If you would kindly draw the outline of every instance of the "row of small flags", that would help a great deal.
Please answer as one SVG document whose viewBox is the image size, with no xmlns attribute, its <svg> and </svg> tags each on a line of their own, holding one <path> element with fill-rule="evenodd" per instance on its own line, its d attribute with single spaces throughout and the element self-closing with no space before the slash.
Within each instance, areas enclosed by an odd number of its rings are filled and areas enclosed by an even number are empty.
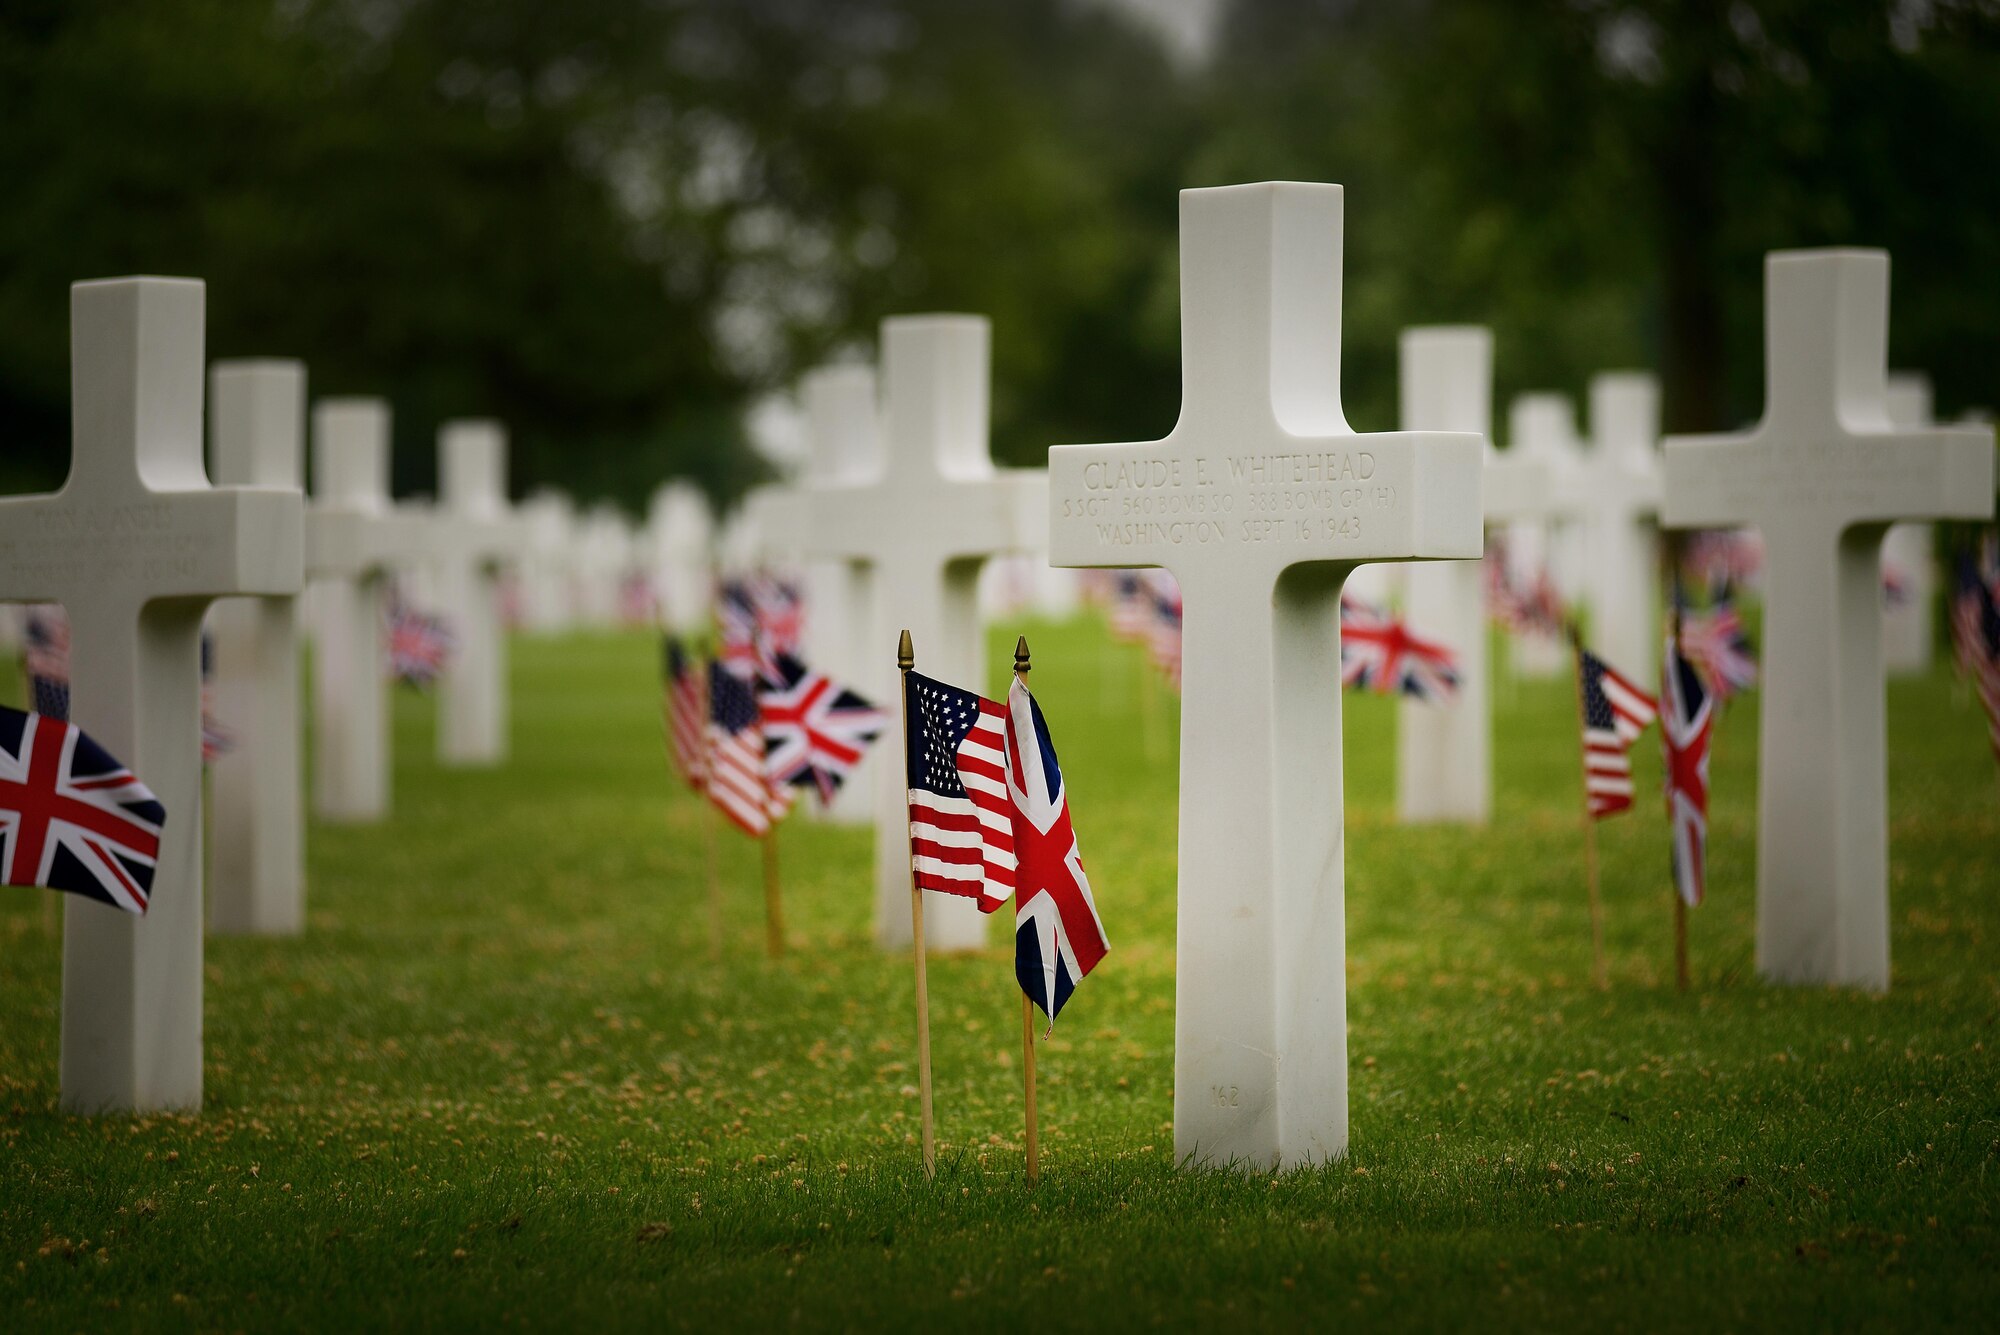
<svg viewBox="0 0 2000 1335">
<path fill-rule="evenodd" d="M 1341 682 L 1345 686 L 1433 702 L 1449 701 L 1457 691 L 1461 680 L 1453 652 L 1444 644 L 1418 633 L 1401 617 L 1370 602 L 1343 593 L 1340 603 L 1341 639 Z M 1109 623 L 1114 639 L 1143 645 L 1157 668 L 1178 689 L 1181 675 L 1183 606 L 1177 582 L 1164 570 L 1117 571 L 1107 595 Z"/>
<path fill-rule="evenodd" d="M 1026 684 L 1027 649 L 1022 639 L 1013 684 L 1005 703 L 916 672 L 906 632 L 901 651 L 907 826 L 918 999 L 922 1137 L 925 1171 L 934 1171 L 935 1154 L 922 892 L 968 898 L 989 915 L 1011 901 L 1015 909 L 1015 977 L 1024 997 L 1029 1174 L 1037 1164 L 1031 1005 L 1052 1024 L 1080 982 L 1108 952 L 1108 942 L 1083 867 L 1069 812 L 1068 796 L 1047 723 Z M 886 714 L 855 691 L 803 663 L 797 648 L 803 610 L 796 590 L 782 581 L 761 576 L 725 582 L 717 594 L 718 651 L 705 663 L 676 635 L 663 638 L 664 718 L 670 755 L 689 787 L 706 794 L 731 824 L 766 843 L 799 789 L 811 787 L 828 803 L 887 725 Z M 775 896 L 767 859 L 767 896 Z"/>
<path fill-rule="evenodd" d="M 1017 884 L 1033 887 L 1017 904 L 1017 973 L 1029 998 L 1053 1020 L 1076 983 L 1103 955 L 1106 945 L 1069 828 L 1066 795 L 1046 721 L 1020 676 L 1005 705 L 911 671 L 905 674 L 906 748 L 912 869 L 916 887 L 972 899 L 989 914 L 1016 897 Z M 704 664 L 678 636 L 664 637 L 664 713 L 670 754 L 686 783 L 709 799 L 741 832 L 761 839 L 790 808 L 797 789 L 811 788 L 828 804 L 888 723 L 884 711 L 773 642 L 792 629 L 796 599 L 761 604 L 747 588 L 729 591 L 719 603 L 745 615 L 722 623 L 722 653 Z M 780 610 L 775 622 L 758 615 L 765 605 Z M 1026 854 L 1026 881 L 1017 881 L 1017 865 Z"/>
</svg>

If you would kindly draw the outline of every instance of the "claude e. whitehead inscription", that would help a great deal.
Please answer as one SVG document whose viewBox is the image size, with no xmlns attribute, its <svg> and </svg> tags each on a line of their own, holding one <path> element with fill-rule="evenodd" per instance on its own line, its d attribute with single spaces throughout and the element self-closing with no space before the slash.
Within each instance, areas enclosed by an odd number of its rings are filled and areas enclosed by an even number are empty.
<svg viewBox="0 0 2000 1335">
<path fill-rule="evenodd" d="M 1325 547 L 1318 555 L 1337 558 L 1345 545 L 1361 541 L 1370 517 L 1394 512 L 1399 488 L 1378 478 L 1378 459 L 1372 451 L 1355 449 L 1284 453 L 1193 455 L 1187 459 L 1155 456 L 1084 463 L 1080 489 L 1061 489 L 1056 514 L 1059 521 L 1087 520 L 1100 548 L 1176 547 L 1237 542 Z"/>
</svg>

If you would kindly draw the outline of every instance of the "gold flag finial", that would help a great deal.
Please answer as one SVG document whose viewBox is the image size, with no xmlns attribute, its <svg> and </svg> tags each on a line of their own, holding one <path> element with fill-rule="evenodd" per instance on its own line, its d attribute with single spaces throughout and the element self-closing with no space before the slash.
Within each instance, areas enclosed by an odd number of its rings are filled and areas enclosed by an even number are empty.
<svg viewBox="0 0 2000 1335">
<path fill-rule="evenodd" d="M 1031 671 L 1030 652 L 1027 640 L 1024 634 L 1018 637 L 1014 655 L 1014 670 L 1017 675 L 1023 675 Z"/>
<path fill-rule="evenodd" d="M 908 672 L 914 668 L 914 657 L 912 641 L 909 630 L 903 629 L 900 636 L 898 652 L 898 666 L 901 671 Z"/>
</svg>

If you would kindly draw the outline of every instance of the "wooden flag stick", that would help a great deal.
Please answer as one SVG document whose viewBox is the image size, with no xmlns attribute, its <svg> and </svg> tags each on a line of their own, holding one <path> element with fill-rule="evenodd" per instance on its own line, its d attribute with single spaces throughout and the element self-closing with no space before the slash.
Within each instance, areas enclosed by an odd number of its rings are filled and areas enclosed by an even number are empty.
<svg viewBox="0 0 2000 1335">
<path fill-rule="evenodd" d="M 1039 1179 L 1039 1152 L 1037 1106 L 1037 1082 L 1033 1003 L 1024 991 L 1021 997 L 1022 1010 L 1025 1096 L 1026 1157 L 1026 1179 L 1031 1185 Z"/>
<path fill-rule="evenodd" d="M 766 913 L 767 954 L 773 959 L 782 957 L 785 950 L 784 936 L 785 932 L 780 887 L 778 845 L 777 841 L 778 825 L 774 818 L 761 839 L 764 889 Z"/>
<path fill-rule="evenodd" d="M 708 901 L 710 922 L 710 952 L 713 959 L 720 960 L 723 954 L 725 937 L 723 900 L 720 882 L 717 828 L 723 817 L 706 799 L 705 793 L 702 800 L 704 806 L 711 808 L 699 819 L 704 833 Z"/>
<path fill-rule="evenodd" d="M 918 1027 L 918 1057 L 922 1152 L 926 1177 L 935 1177 L 935 1160 L 930 1033 L 922 891 L 917 882 L 913 852 L 910 861 L 914 966 Z M 908 704 L 908 676 L 914 667 L 913 645 L 906 628 L 900 635 L 897 661 L 900 674 L 904 748 L 907 757 L 909 733 Z"/>
<path fill-rule="evenodd" d="M 1675 957 L 1677 988 L 1682 993 L 1688 992 L 1690 986 L 1687 929 L 1687 905 L 1676 888 L 1673 892 L 1675 939 Z"/>
<path fill-rule="evenodd" d="M 1587 887 L 1593 946 L 1593 978 L 1598 990 L 1608 989 L 1608 975 L 1604 945 L 1604 928 L 1599 879 L 1599 865 L 1596 827 L 1597 823 L 1590 810 L 1588 791 L 1588 744 L 1582 747 L 1584 788 L 1583 819 L 1585 839 Z M 1572 626 L 1571 637 L 1576 657 L 1576 677 L 1580 728 L 1588 728 L 1587 709 L 1583 681 L 1582 645 L 1580 636 Z"/>
<path fill-rule="evenodd" d="M 1021 997 L 1023 1029 L 1026 1180 L 1032 1184 L 1039 1179 L 1039 1144 L 1037 1110 L 1037 1084 L 1033 1005 L 1025 989 Z M 1024 681 L 1031 668 L 1030 651 L 1024 634 L 1017 638 L 1014 668 L 1016 678 Z M 1020 901 L 1017 895 L 1015 906 L 1017 922 L 1020 910 Z"/>
</svg>

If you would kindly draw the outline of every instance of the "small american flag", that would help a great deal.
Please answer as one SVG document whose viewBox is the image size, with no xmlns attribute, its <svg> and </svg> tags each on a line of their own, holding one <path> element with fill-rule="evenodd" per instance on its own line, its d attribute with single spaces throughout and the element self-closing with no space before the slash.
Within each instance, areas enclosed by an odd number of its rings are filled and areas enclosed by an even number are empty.
<svg viewBox="0 0 2000 1335">
<path fill-rule="evenodd" d="M 1340 605 L 1342 684 L 1441 704 L 1456 695 L 1460 680 L 1454 655 L 1448 647 L 1414 634 L 1401 619 L 1362 600 L 1343 595 Z"/>
<path fill-rule="evenodd" d="M 755 601 L 747 579 L 731 578 L 722 581 L 718 589 L 716 607 L 718 628 L 719 660 L 739 677 L 752 678 L 759 672 L 760 657 L 759 636 Z"/>
<path fill-rule="evenodd" d="M 1007 729 L 1008 770 L 1016 869 L 1016 975 L 1025 995 L 1053 1021 L 1077 985 L 1108 953 L 1108 941 L 1084 870 L 1067 803 L 1067 792 L 1044 716 L 1019 675 L 1009 693 Z"/>
<path fill-rule="evenodd" d="M 1147 629 L 1147 645 L 1153 660 L 1175 688 L 1179 688 L 1182 677 L 1184 606 L 1178 583 L 1166 571 L 1152 571 L 1148 580 L 1152 612 Z"/>
<path fill-rule="evenodd" d="M 707 767 L 705 739 L 708 710 L 707 675 L 690 660 L 681 641 L 675 636 L 666 636 L 663 643 L 664 707 L 670 754 L 690 787 L 699 792 L 705 785 Z"/>
<path fill-rule="evenodd" d="M 1012 806 L 1008 791 L 1005 732 L 1007 712 L 1000 703 L 913 672 L 905 672 L 906 762 L 912 866 L 919 889 L 977 899 L 983 911 L 992 912 L 1013 893 L 1016 867 Z"/>
<path fill-rule="evenodd" d="M 1633 742 L 1658 715 L 1658 701 L 1581 646 L 1578 650 L 1582 701 L 1586 804 L 1591 818 L 1600 819 L 1630 809 L 1634 790 L 1629 750 Z"/>
<path fill-rule="evenodd" d="M 763 739 L 759 723 L 759 712 L 750 684 L 719 662 L 711 663 L 708 678 L 709 708 L 706 735 L 706 792 L 730 821 L 752 837 L 762 837 L 789 805 L 789 797 L 774 793 L 765 776 Z"/>
<path fill-rule="evenodd" d="M 1756 684 L 1759 667 L 1741 615 L 1733 601 L 1722 596 L 1705 609 L 1682 611 L 1680 649 L 1702 674 L 1719 702 Z"/>
<path fill-rule="evenodd" d="M 857 694 L 784 652 L 775 658 L 777 676 L 762 683 L 758 698 L 765 749 L 766 780 L 777 786 L 816 786 L 823 804 L 831 802 L 837 789 L 886 725 L 885 713 Z"/>
<path fill-rule="evenodd" d="M 618 604 L 621 623 L 633 627 L 653 625 L 659 618 L 659 603 L 650 579 L 644 571 L 627 571 L 620 576 L 618 584 Z"/>
<path fill-rule="evenodd" d="M 236 738 L 234 732 L 221 723 L 214 710 L 213 703 L 216 648 L 213 635 L 205 631 L 200 638 L 201 717 L 202 762 L 210 765 L 236 748 Z"/>
<path fill-rule="evenodd" d="M 70 624 L 61 605 L 30 606 L 25 614 L 23 668 L 28 680 L 30 703 L 35 712 L 50 718 L 68 719 L 70 703 Z"/>
<path fill-rule="evenodd" d="M 156 866 L 165 811 L 149 789 L 77 727 L 55 718 L 0 706 L 0 884 L 43 887 L 86 897 L 139 916 L 146 912 Z"/>
<path fill-rule="evenodd" d="M 1133 571 L 1117 571 L 1108 603 L 1109 628 L 1114 639 L 1124 643 L 1145 642 L 1153 614 L 1152 601 L 1147 586 L 1140 573 Z"/>
<path fill-rule="evenodd" d="M 1986 577 L 1969 554 L 1961 558 L 1952 602 L 1951 623 L 1956 661 L 1960 672 L 1970 681 L 1987 717 L 1990 742 L 1996 758 L 2000 760 L 2000 580 Z"/>
<path fill-rule="evenodd" d="M 1691 907 L 1704 899 L 1710 744 L 1713 722 L 1713 698 L 1694 666 L 1670 637 L 1665 648 L 1663 702 L 1660 714 L 1665 764 L 1665 798 L 1670 824 L 1671 869 L 1678 894 Z"/>
</svg>

